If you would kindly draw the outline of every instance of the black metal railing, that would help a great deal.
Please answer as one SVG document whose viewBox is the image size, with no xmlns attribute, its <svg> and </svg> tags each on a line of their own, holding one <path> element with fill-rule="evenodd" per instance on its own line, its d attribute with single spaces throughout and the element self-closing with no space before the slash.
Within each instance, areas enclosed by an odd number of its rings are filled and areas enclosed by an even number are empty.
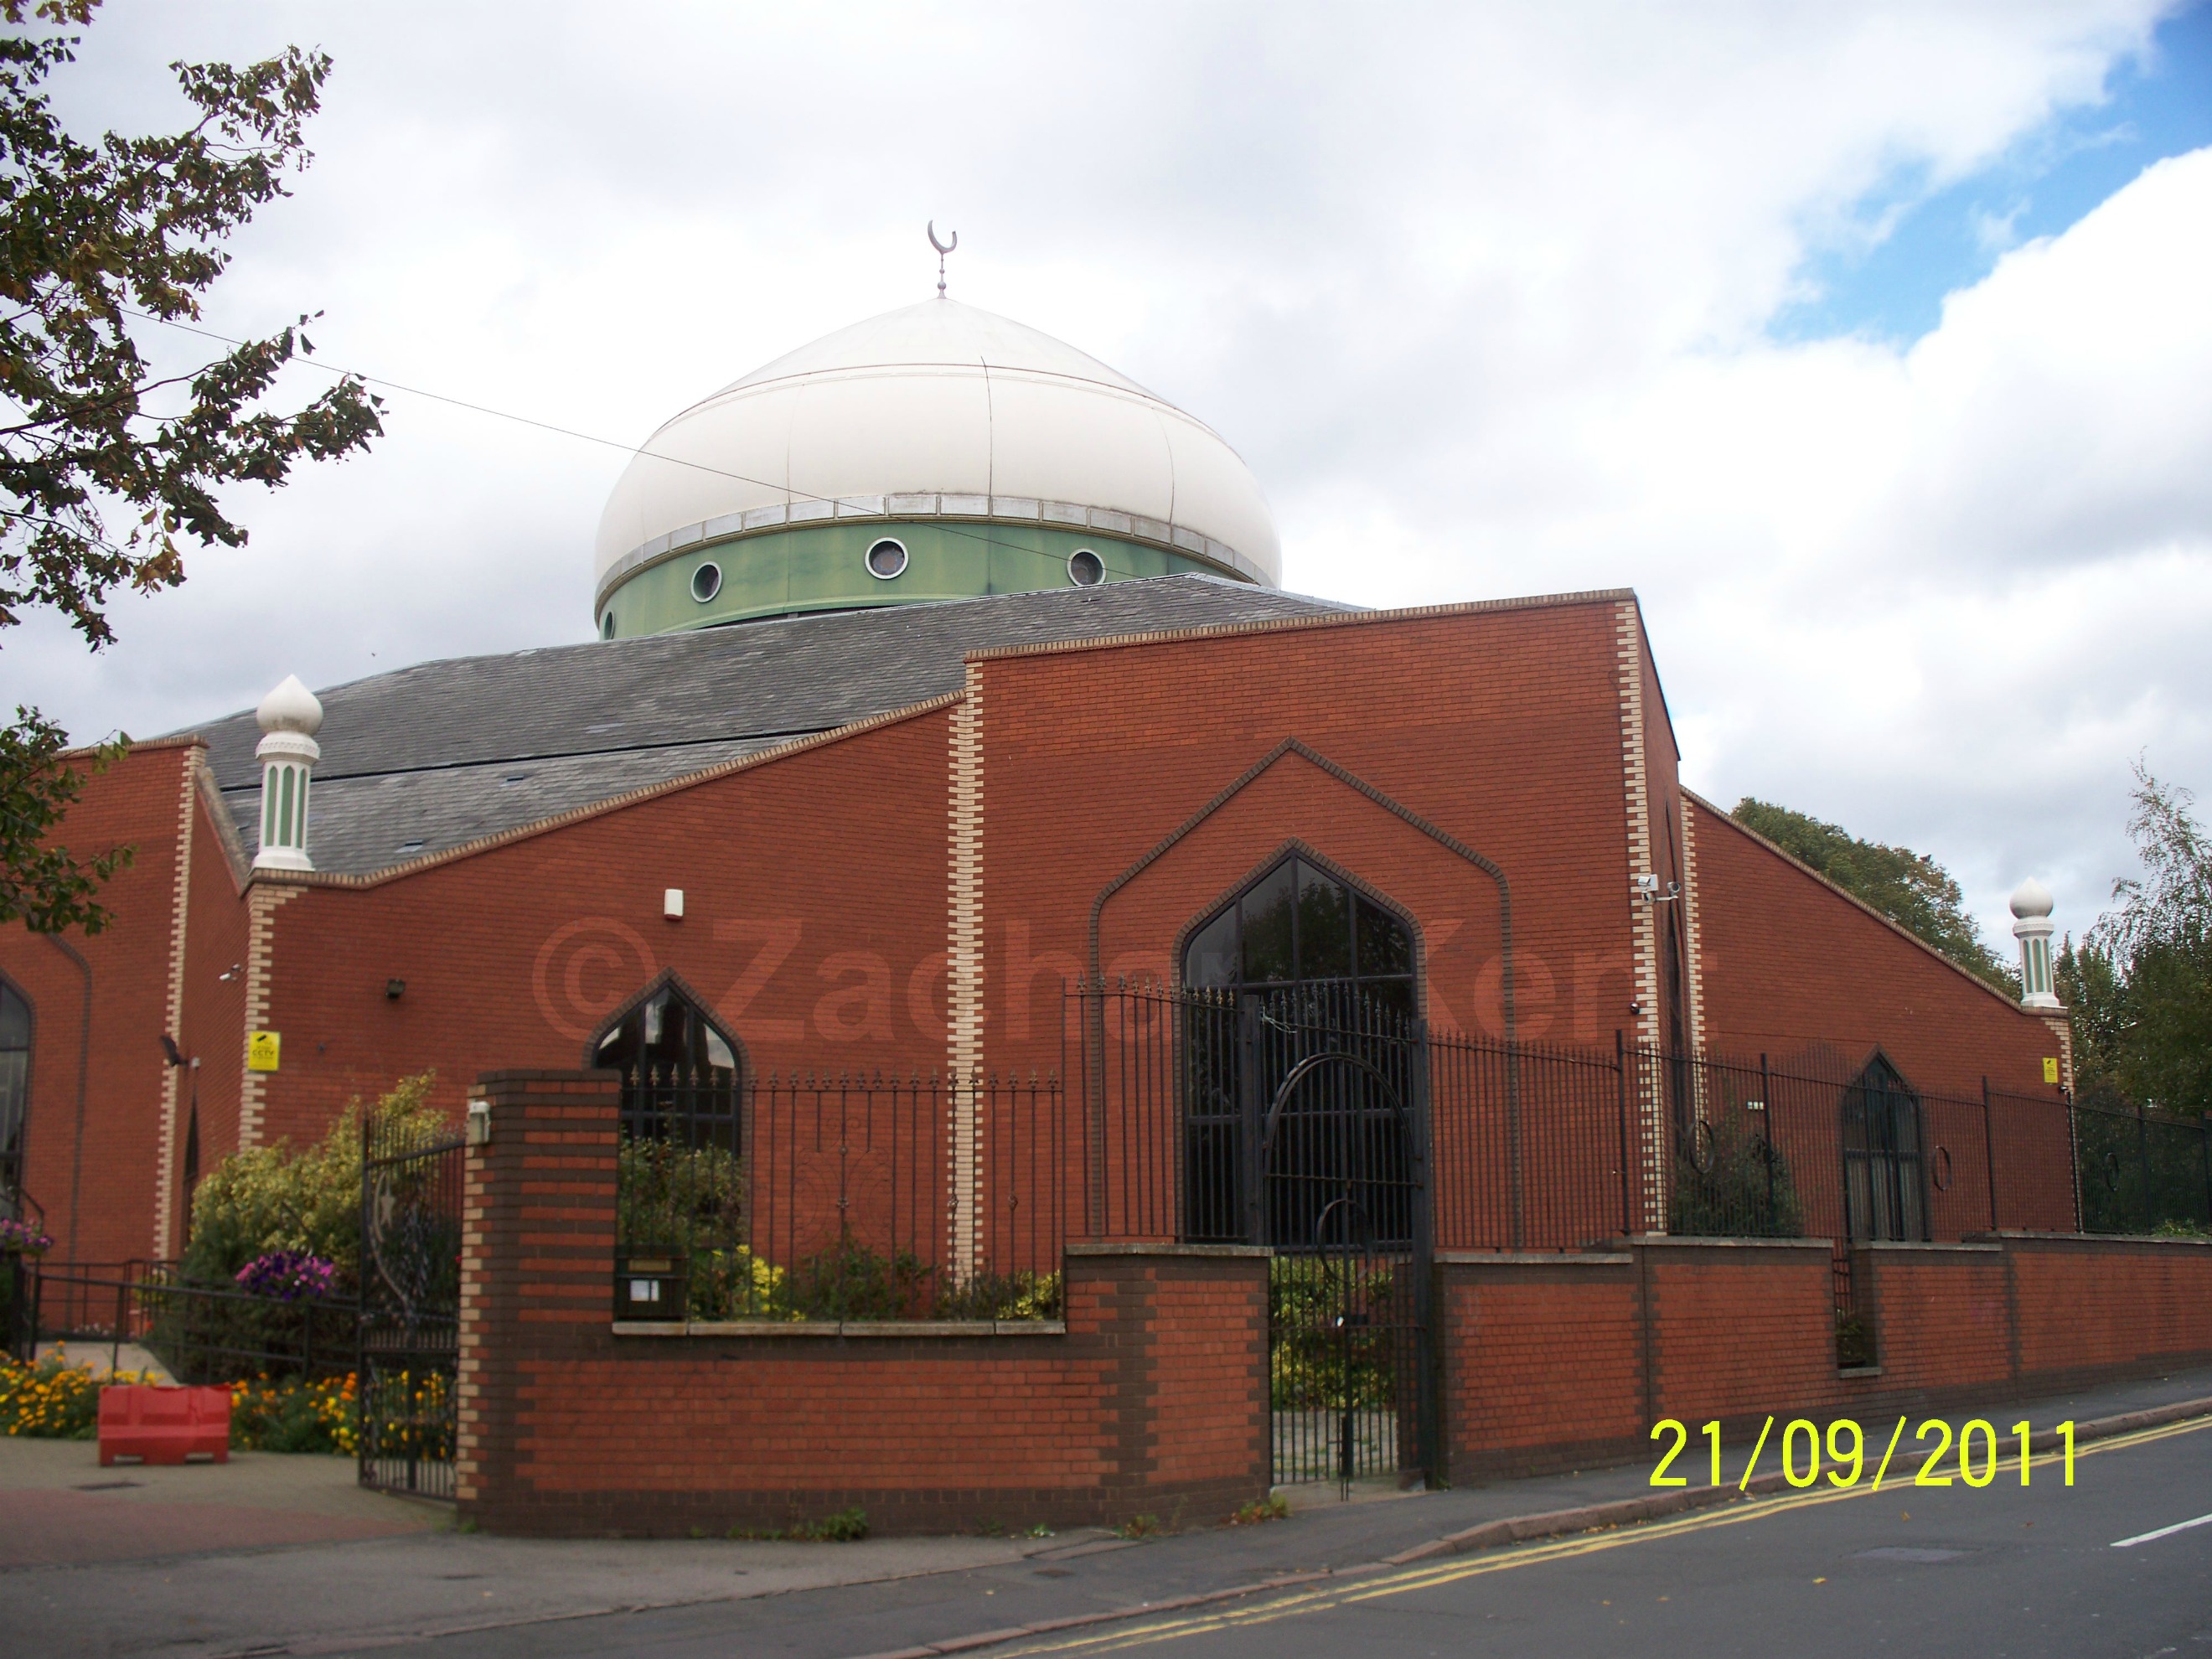
<svg viewBox="0 0 2212 1659">
<path fill-rule="evenodd" d="M 1618 1038 L 1611 1052 L 1499 1040 L 1408 1024 L 1405 1074 L 1423 1119 L 1434 1245 L 1440 1249 L 1564 1251 L 1632 1234 L 1946 1240 L 2000 1230 L 2073 1231 L 2085 1224 L 2076 1200 L 2075 1116 L 2063 1093 L 1922 1089 L 1882 1061 L 1814 1047 L 1784 1062 L 1636 1048 Z M 1097 1237 L 1265 1242 L 1268 1228 L 1249 1212 L 1255 1079 L 1239 1073 L 1255 1013 L 1218 993 L 1121 982 L 1071 990 L 1068 1026 L 1079 1033 L 1085 1218 Z M 2117 1196 L 2106 1210 L 2141 1212 L 2136 1189 L 2184 1219 L 2177 1198 L 2203 1140 L 2140 1127 L 2130 1115 L 2125 1158 L 2101 1166 Z M 1353 1047 L 1388 1041 L 1352 1023 L 1344 1040 Z"/>
<path fill-rule="evenodd" d="M 731 1321 L 1036 1320 L 1060 1316 L 1060 1259 L 1070 1232 L 1068 1170 L 1078 1158 L 1057 1079 L 877 1076 L 769 1078 L 630 1091 L 623 1103 L 617 1158 L 617 1317 L 635 1320 Z"/>
<path fill-rule="evenodd" d="M 357 1302 L 335 1294 L 285 1299 L 256 1294 L 234 1285 L 187 1280 L 175 1262 L 137 1261 L 117 1263 L 39 1264 L 27 1277 L 33 1322 L 40 1342 L 107 1351 L 111 1370 L 123 1364 L 125 1346 L 141 1348 L 178 1382 L 204 1384 L 263 1378 L 340 1376 L 353 1370 Z"/>
<path fill-rule="evenodd" d="M 2129 1107 L 2114 1099 L 2084 1099 L 2075 1109 L 2082 1230 L 2097 1234 L 2212 1233 L 2212 1126 L 2204 1116 L 2185 1116 L 2139 1105 Z"/>
</svg>

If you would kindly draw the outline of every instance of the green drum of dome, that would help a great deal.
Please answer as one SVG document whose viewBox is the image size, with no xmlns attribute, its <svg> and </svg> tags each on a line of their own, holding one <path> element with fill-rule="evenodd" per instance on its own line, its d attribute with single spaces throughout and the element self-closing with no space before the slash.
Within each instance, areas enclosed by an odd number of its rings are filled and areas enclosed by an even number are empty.
<svg viewBox="0 0 2212 1659">
<path fill-rule="evenodd" d="M 1175 574 L 1200 574 L 1246 579 L 1202 558 L 1092 531 L 998 521 L 939 522 L 869 520 L 785 528 L 687 547 L 629 576 L 603 598 L 599 608 L 599 632 L 606 639 L 635 637 L 788 615 L 1028 592 Z"/>
</svg>

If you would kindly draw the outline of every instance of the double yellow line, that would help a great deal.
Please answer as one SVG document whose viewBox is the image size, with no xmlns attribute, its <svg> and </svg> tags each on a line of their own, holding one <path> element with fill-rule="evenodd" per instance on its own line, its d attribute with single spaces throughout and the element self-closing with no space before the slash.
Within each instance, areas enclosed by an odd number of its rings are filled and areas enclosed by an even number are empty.
<svg viewBox="0 0 2212 1659">
<path fill-rule="evenodd" d="M 1810 1507 L 1871 1496 L 1872 1486 L 1855 1486 L 1751 1498 L 1664 1520 L 1644 1522 L 1480 1553 L 1471 1559 L 1424 1565 L 1207 1612 L 1126 1626 L 1108 1633 L 1077 1635 L 1004 1649 L 1004 1659 L 1022 1659 L 1022 1656 L 1111 1652 L 1275 1622 L 1280 1620 L 1455 1583 L 1478 1577 L 1772 1517 Z M 2075 1461 L 2212 1427 L 2212 1418 L 2199 1418 L 2085 1443 L 2075 1449 Z M 2065 1454 L 2059 1449 L 2032 1457 L 2031 1467 L 2060 1462 Z"/>
</svg>

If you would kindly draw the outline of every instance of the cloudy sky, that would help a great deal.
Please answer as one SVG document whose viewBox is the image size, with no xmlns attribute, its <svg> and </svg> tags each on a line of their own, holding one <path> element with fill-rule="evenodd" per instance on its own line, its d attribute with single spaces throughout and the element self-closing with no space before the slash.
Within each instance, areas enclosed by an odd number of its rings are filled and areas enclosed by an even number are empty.
<svg viewBox="0 0 2212 1659">
<path fill-rule="evenodd" d="M 2124 872 L 2130 761 L 2212 795 L 2212 10 L 2136 0 L 1471 6 L 1150 5 L 316 4 L 109 0 L 55 94 L 80 131 L 161 129 L 183 114 L 166 64 L 319 44 L 337 59 L 309 173 L 243 237 L 207 315 L 215 329 L 263 331 L 313 308 L 326 361 L 628 444 L 711 388 L 810 338 L 933 290 L 924 221 L 959 230 L 952 292 L 1088 349 L 1215 425 L 1253 465 L 1279 515 L 1291 587 L 1377 605 L 1628 584 L 1642 594 L 1692 786 L 1726 804 L 1755 793 L 1943 859 L 2001 945 L 2010 885 L 2039 872 L 2079 929 Z M 80 735 L 160 732 L 246 705 L 288 671 L 322 686 L 421 659 L 588 637 L 592 530 L 623 453 L 391 392 L 387 436 L 368 457 L 236 501 L 251 546 L 198 553 L 184 590 L 118 606 L 118 644 L 94 658 L 47 617 L 12 631 L 0 656 L 8 697 L 39 701 Z"/>
</svg>

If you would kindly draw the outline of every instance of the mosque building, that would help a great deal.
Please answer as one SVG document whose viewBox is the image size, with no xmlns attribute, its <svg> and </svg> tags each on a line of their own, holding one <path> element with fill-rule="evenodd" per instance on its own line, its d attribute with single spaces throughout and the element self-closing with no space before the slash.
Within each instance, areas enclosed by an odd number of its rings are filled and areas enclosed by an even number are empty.
<svg viewBox="0 0 2212 1659">
<path fill-rule="evenodd" d="M 317 1138 L 347 1105 L 425 1070 L 455 1117 L 487 1070 L 580 1067 L 684 1021 L 721 1066 L 747 1073 L 1057 1073 L 1070 1066 L 1066 984 L 1135 979 L 1203 988 L 1340 977 L 1429 1027 L 1575 1049 L 1879 1056 L 1916 1084 L 2055 1093 L 2067 1080 L 2066 1025 L 2048 988 L 2048 896 L 2027 906 L 2028 1005 L 1996 993 L 1681 787 L 1675 736 L 1639 604 L 1626 589 L 1374 611 L 1285 592 L 1276 526 L 1253 471 L 1209 426 L 1071 345 L 940 295 L 802 346 L 675 415 L 628 465 L 601 517 L 589 642 L 422 664 L 314 692 L 289 678 L 258 706 L 144 743 L 91 781 L 66 824 L 71 849 L 137 848 L 106 893 L 114 923 L 93 937 L 0 931 L 0 1178 L 76 1262 L 176 1256 L 198 1178 L 234 1149 Z M 1309 918 L 1275 964 L 1255 966 L 1272 906 Z M 1338 962 L 1310 918 L 1355 917 Z"/>
</svg>

